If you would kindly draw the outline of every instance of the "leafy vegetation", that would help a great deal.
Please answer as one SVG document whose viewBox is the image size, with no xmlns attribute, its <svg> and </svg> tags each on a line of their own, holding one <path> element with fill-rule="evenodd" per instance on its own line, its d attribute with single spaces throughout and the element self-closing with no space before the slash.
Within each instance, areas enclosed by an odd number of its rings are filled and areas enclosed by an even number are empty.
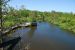
<svg viewBox="0 0 75 50">
<path fill-rule="evenodd" d="M 38 21 L 43 21 L 47 22 L 52 23 L 59 26 L 60 28 L 64 29 L 75 32 L 75 14 L 71 12 L 72 13 L 67 13 L 63 12 L 65 13 L 61 12 L 54 12 L 56 11 L 47 12 L 33 11 L 22 8 L 18 10 L 15 9 L 11 7 L 7 10 L 9 10 L 7 15 L 5 16 L 4 17 L 4 24 L 3 24 L 5 28 L 13 26 L 13 25 L 25 22 L 31 22 L 36 21 L 40 22 Z"/>
<path fill-rule="evenodd" d="M 7 3 L 8 2 L 11 0 L 0 0 L 0 43 L 4 42 L 3 41 L 2 33 L 3 34 L 2 32 L 3 30 L 3 14 L 7 11 L 5 11 Z M 0 48 L 0 50 L 3 50 L 3 48 Z"/>
</svg>

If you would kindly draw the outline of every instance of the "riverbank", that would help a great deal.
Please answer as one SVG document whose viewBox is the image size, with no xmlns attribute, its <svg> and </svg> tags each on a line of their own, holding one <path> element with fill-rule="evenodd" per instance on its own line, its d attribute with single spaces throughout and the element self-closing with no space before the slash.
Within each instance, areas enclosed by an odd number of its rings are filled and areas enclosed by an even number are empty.
<svg viewBox="0 0 75 50">
<path fill-rule="evenodd" d="M 54 23 L 52 22 L 48 22 L 51 23 L 57 26 L 61 29 L 69 31 L 75 33 L 75 26 L 74 25 L 72 26 L 68 26 L 71 24 L 65 24 L 67 23 L 61 24 L 59 24 L 59 23 L 55 21 Z"/>
<path fill-rule="evenodd" d="M 37 26 L 37 23 L 35 22 L 26 22 L 22 24 L 18 24 L 7 29 L 3 31 L 3 34 L 5 34 L 17 28 L 22 27 L 26 27 L 33 26 Z"/>
</svg>

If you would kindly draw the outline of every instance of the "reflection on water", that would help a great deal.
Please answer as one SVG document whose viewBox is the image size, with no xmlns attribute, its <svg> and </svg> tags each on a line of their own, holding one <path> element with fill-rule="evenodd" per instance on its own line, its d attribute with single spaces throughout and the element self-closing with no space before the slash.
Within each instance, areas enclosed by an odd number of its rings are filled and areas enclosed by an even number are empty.
<svg viewBox="0 0 75 50">
<path fill-rule="evenodd" d="M 59 28 L 51 24 L 46 23 L 42 22 L 43 23 L 38 23 L 37 27 L 31 27 L 23 28 L 25 27 L 15 30 L 15 32 L 11 32 L 11 35 L 9 35 L 4 39 L 8 40 L 6 39 L 11 39 L 11 37 L 21 37 L 21 39 L 19 43 L 15 46 L 13 50 L 75 50 L 75 34 L 73 37 L 72 32 L 70 32 L 62 30 Z"/>
<path fill-rule="evenodd" d="M 27 45 L 25 46 L 25 50 L 29 50 L 31 46 L 31 45 L 32 41 L 31 43 L 32 39 L 33 35 L 34 37 L 34 33 L 36 29 L 36 27 L 31 27 L 31 29 L 27 34 L 29 38 Z"/>
<path fill-rule="evenodd" d="M 34 35 L 34 33 L 37 28 L 38 27 L 31 27 L 29 28 L 21 28 L 21 30 L 18 30 L 14 33 L 18 33 L 21 37 L 22 38 L 20 43 L 19 44 L 19 45 L 17 45 L 15 49 L 13 50 L 18 50 L 18 47 L 17 46 L 19 46 L 19 48 L 21 50 L 29 50 L 31 47 L 32 39 Z"/>
<path fill-rule="evenodd" d="M 28 37 L 31 38 L 32 38 L 37 27 L 31 27 L 31 29 L 28 33 Z"/>
</svg>

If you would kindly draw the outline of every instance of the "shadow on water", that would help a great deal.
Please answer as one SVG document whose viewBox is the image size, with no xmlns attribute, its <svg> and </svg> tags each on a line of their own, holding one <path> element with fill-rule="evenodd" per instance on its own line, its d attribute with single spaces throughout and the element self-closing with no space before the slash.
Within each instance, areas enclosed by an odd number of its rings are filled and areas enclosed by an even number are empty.
<svg viewBox="0 0 75 50">
<path fill-rule="evenodd" d="M 0 43 L 0 48 L 4 48 L 8 46 L 10 46 L 6 49 L 9 50 L 13 50 L 13 49 L 17 43 L 21 40 L 21 37 L 17 37 L 17 38 L 4 42 L 1 44 Z"/>
</svg>

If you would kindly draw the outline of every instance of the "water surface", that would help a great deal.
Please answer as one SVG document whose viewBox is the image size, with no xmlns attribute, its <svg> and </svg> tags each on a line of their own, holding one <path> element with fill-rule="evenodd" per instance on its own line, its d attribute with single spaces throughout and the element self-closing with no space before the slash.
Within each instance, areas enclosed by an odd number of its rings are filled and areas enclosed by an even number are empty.
<svg viewBox="0 0 75 50">
<path fill-rule="evenodd" d="M 75 35 L 71 34 L 73 33 L 68 31 L 62 30 L 56 26 L 53 25 L 48 23 L 42 22 L 43 23 L 38 23 L 37 27 L 24 27 L 17 29 L 13 32 L 10 33 L 12 34 L 10 34 L 4 39 L 8 40 L 6 39 L 11 39 L 11 37 L 15 38 L 16 37 L 21 37 L 21 39 L 13 49 L 14 50 L 28 50 L 26 49 L 31 50 L 75 50 Z"/>
</svg>

